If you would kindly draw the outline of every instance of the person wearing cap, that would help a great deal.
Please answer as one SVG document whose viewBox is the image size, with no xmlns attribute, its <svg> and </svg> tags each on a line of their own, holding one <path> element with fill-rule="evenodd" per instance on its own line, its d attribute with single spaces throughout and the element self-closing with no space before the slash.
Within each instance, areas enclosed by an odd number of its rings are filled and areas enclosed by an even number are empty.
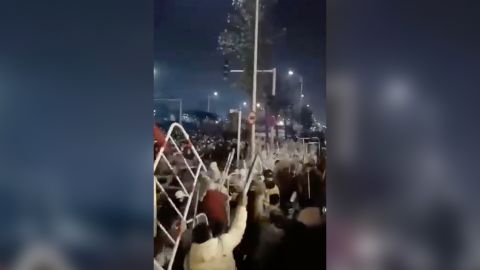
<svg viewBox="0 0 480 270">
<path fill-rule="evenodd" d="M 279 208 L 280 206 L 280 191 L 273 178 L 273 171 L 269 170 L 265 170 L 263 173 L 265 180 L 264 179 L 265 187 L 264 206 L 267 213 L 271 210 L 275 208 Z"/>
</svg>

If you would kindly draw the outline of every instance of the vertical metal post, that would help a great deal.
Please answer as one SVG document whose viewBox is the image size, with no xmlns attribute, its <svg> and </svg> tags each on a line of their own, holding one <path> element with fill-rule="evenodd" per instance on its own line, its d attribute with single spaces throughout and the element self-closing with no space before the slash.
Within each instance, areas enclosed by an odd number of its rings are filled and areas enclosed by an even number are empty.
<svg viewBox="0 0 480 270">
<path fill-rule="evenodd" d="M 303 76 L 298 77 L 300 78 L 300 94 L 301 92 L 300 99 L 300 109 L 301 111 L 303 100 L 303 96 L 304 98 L 303 91 Z"/>
<path fill-rule="evenodd" d="M 304 80 L 303 82 L 303 76 L 300 76 L 300 90 L 302 95 L 303 93 L 303 84 Z"/>
<path fill-rule="evenodd" d="M 210 112 L 210 95 L 208 95 L 207 98 L 207 112 Z"/>
<path fill-rule="evenodd" d="M 272 71 L 273 75 L 272 73 L 273 76 L 271 77 L 273 77 L 272 82 L 272 95 L 275 96 L 276 94 L 276 68 L 273 68 Z"/>
<path fill-rule="evenodd" d="M 237 154 L 236 165 L 237 169 L 239 169 L 240 163 L 240 154 L 241 136 L 241 129 L 242 113 L 241 108 L 239 108 L 238 113 L 238 119 L 237 136 Z"/>
<path fill-rule="evenodd" d="M 307 173 L 308 189 L 308 196 L 309 200 L 311 198 L 310 185 L 310 169 L 307 169 Z"/>
<path fill-rule="evenodd" d="M 255 17 L 255 27 L 254 48 L 253 71 L 253 77 L 252 100 L 252 112 L 255 113 L 256 111 L 256 103 L 257 81 L 257 71 L 258 49 L 259 15 L 259 0 L 256 0 Z M 255 122 L 253 122 L 251 128 L 251 136 L 250 145 L 251 143 L 250 150 L 251 148 L 250 158 L 253 159 L 255 155 L 256 140 L 255 139 Z"/>
<path fill-rule="evenodd" d="M 182 124 L 183 108 L 183 104 L 182 99 L 179 100 L 180 106 L 180 111 L 179 109 L 180 113 L 179 111 L 180 116 L 179 119 L 179 123 Z"/>
<path fill-rule="evenodd" d="M 275 96 L 276 92 L 276 68 L 273 68 L 272 71 L 272 96 Z M 269 137 L 270 138 L 269 142 L 273 149 L 274 135 L 275 134 L 273 134 L 275 130 L 276 122 L 273 127 L 273 129 Z M 268 128 L 270 128 L 269 126 Z"/>
<path fill-rule="evenodd" d="M 157 233 L 157 202 L 156 191 L 156 187 L 155 176 L 153 179 L 153 191 L 154 209 L 154 221 L 153 219 L 154 227 L 154 237 L 156 237 Z"/>
<path fill-rule="evenodd" d="M 194 191 L 196 195 L 195 196 L 195 203 L 194 214 L 193 216 L 194 218 L 193 224 L 195 227 L 196 223 L 195 218 L 197 215 L 198 204 L 200 199 L 199 197 L 200 195 L 199 191 L 201 190 L 199 189 L 198 185 L 195 185 L 195 189 L 193 189 L 197 191 L 196 192 Z"/>
</svg>

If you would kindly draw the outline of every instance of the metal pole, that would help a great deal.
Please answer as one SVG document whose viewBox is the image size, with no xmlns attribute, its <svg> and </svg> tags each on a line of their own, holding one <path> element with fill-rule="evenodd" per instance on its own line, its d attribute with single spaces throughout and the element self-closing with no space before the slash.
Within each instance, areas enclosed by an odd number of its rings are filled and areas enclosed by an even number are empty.
<svg viewBox="0 0 480 270">
<path fill-rule="evenodd" d="M 199 194 L 200 189 L 196 184 L 195 187 L 192 193 L 195 192 L 196 196 L 195 194 L 195 205 L 193 219 L 193 226 L 197 225 L 196 224 L 197 209 L 198 209 L 199 198 L 200 192 Z"/>
<path fill-rule="evenodd" d="M 182 124 L 183 107 L 183 104 L 182 99 L 179 100 L 180 106 L 180 112 L 179 123 Z"/>
<path fill-rule="evenodd" d="M 300 76 L 300 84 L 301 88 L 300 86 L 301 94 L 303 94 L 303 84 L 304 80 L 303 82 L 303 76 Z"/>
<path fill-rule="evenodd" d="M 275 96 L 276 94 L 276 68 L 274 68 L 272 69 L 273 73 L 272 89 L 272 95 Z"/>
<path fill-rule="evenodd" d="M 309 171 L 311 170 L 307 169 L 307 173 L 308 187 L 308 196 L 309 200 L 311 198 L 310 187 L 310 175 Z"/>
<path fill-rule="evenodd" d="M 210 112 L 210 97 L 208 94 L 207 99 L 207 112 Z"/>
<path fill-rule="evenodd" d="M 257 72 L 258 44 L 259 18 L 259 0 L 256 0 L 255 17 L 255 27 L 254 48 L 253 71 L 253 77 L 252 100 L 252 112 L 256 114 L 256 102 L 257 80 Z M 253 159 L 255 155 L 255 140 L 255 122 L 253 122 L 251 128 L 251 139 L 250 141 L 251 145 L 250 147 L 251 151 L 250 158 Z"/>
<path fill-rule="evenodd" d="M 154 235 L 152 236 L 156 237 L 157 233 L 157 205 L 156 188 L 156 178 L 154 175 L 153 182 L 153 191 L 154 209 L 154 221 L 153 219 L 154 227 Z"/>
<path fill-rule="evenodd" d="M 300 76 L 300 93 L 301 91 L 300 100 L 300 109 L 301 109 L 303 101 L 303 78 L 304 77 Z"/>
<path fill-rule="evenodd" d="M 238 121 L 237 138 L 237 154 L 236 165 L 237 169 L 239 169 L 240 163 L 240 154 L 241 136 L 241 128 L 242 114 L 241 107 L 238 111 Z"/>
<path fill-rule="evenodd" d="M 271 69 L 273 70 L 273 81 L 272 83 L 273 91 L 272 95 L 275 96 L 276 94 L 276 79 L 277 71 L 276 73 L 277 69 L 275 68 Z M 276 131 L 276 122 L 273 129 Z M 275 134 L 277 138 L 278 141 L 278 133 L 276 132 Z M 272 137 L 273 139 L 273 135 L 272 133 Z"/>
</svg>

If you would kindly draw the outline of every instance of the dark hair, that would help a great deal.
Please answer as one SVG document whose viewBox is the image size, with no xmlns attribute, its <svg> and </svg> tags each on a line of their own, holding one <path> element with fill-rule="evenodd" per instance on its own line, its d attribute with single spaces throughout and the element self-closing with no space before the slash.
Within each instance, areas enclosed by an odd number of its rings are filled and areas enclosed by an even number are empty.
<svg viewBox="0 0 480 270">
<path fill-rule="evenodd" d="M 273 171 L 268 169 L 263 171 L 263 176 L 266 178 L 272 178 L 273 176 Z"/>
<path fill-rule="evenodd" d="M 265 183 L 265 187 L 268 189 L 273 189 L 275 186 L 275 182 L 271 180 L 267 180 L 267 179 L 263 182 Z"/>
<path fill-rule="evenodd" d="M 280 196 L 277 194 L 272 194 L 272 196 L 271 194 L 269 198 L 270 204 L 270 205 L 274 205 L 278 204 L 280 200 Z"/>
<path fill-rule="evenodd" d="M 203 243 L 207 241 L 212 237 L 212 233 L 210 227 L 205 223 L 200 223 L 195 226 L 192 232 L 192 242 L 195 243 L 199 244 Z"/>
<path fill-rule="evenodd" d="M 212 237 L 216 237 L 219 236 L 224 233 L 226 227 L 224 223 L 216 221 L 211 221 L 210 225 L 212 236 Z"/>
</svg>

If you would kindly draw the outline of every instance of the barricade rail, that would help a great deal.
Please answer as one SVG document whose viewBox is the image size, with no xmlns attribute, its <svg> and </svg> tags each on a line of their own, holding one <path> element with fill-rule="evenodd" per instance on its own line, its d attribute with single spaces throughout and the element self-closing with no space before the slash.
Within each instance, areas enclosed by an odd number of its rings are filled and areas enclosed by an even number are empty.
<svg viewBox="0 0 480 270">
<path fill-rule="evenodd" d="M 182 236 L 181 233 L 174 237 L 168 231 L 157 219 L 156 187 L 158 187 L 166 196 L 167 201 L 177 215 L 180 220 L 186 224 L 193 222 L 194 224 L 197 219 L 196 213 L 198 202 L 197 184 L 201 171 L 206 172 L 207 168 L 203 162 L 195 147 L 191 144 L 190 137 L 183 127 L 177 123 L 172 123 L 166 135 L 165 143 L 160 149 L 154 163 L 153 174 L 161 162 L 167 165 L 169 169 L 173 172 L 175 172 L 174 168 L 168 159 L 166 153 L 167 148 L 175 153 L 168 153 L 174 155 L 180 155 L 186 166 L 186 169 L 193 179 L 191 190 L 188 190 L 181 179 L 174 173 L 174 178 L 179 185 L 181 190 L 187 195 L 187 200 L 184 211 L 181 212 L 170 197 L 166 190 L 169 183 L 161 184 L 154 175 L 154 218 L 155 222 L 154 231 L 154 237 L 157 233 L 157 225 L 173 245 L 172 256 L 168 264 L 168 270 L 172 269 L 173 264 L 178 247 Z M 192 166 L 186 159 L 177 143 L 173 137 L 174 131 L 180 132 L 180 134 L 190 146 L 197 164 L 196 166 Z M 191 207 L 192 201 L 196 194 L 197 192 L 193 219 L 188 219 L 187 217 Z"/>
<path fill-rule="evenodd" d="M 318 151 L 319 154 L 321 151 L 321 141 L 319 137 L 297 137 L 297 140 L 301 140 L 302 145 L 303 159 L 302 157 L 304 164 L 305 162 L 305 158 L 308 154 L 310 149 L 310 145 L 314 145 Z"/>
</svg>

